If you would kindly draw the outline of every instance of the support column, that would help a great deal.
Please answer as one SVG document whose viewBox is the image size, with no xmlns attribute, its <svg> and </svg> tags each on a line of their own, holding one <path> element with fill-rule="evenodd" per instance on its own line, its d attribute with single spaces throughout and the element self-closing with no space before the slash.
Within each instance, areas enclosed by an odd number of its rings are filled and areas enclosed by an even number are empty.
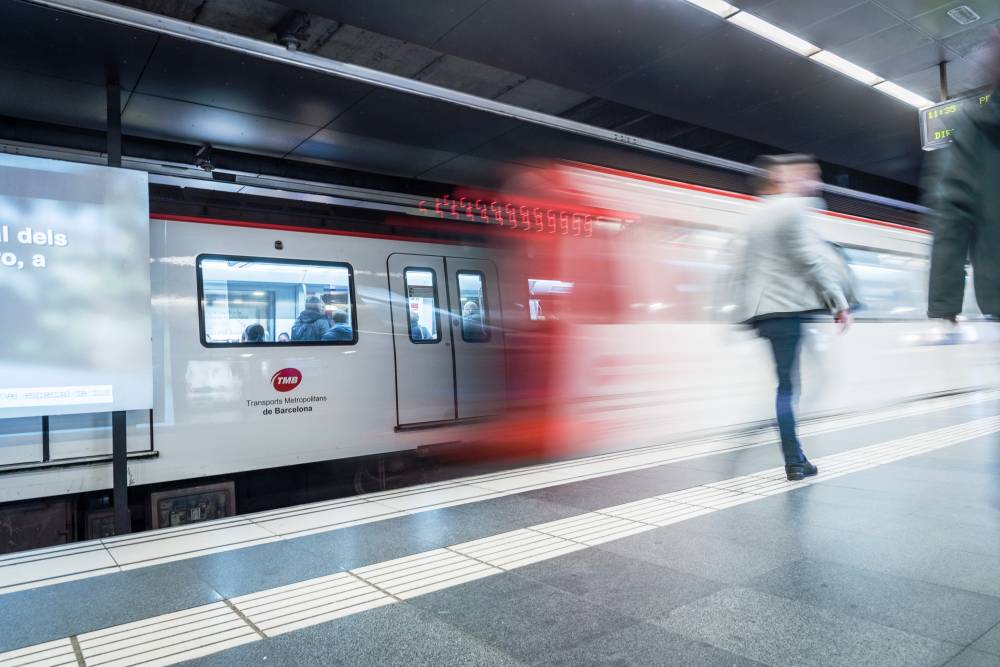
<svg viewBox="0 0 1000 667">
<path fill-rule="evenodd" d="M 131 522 L 128 501 L 127 442 L 126 427 L 126 411 L 114 411 L 112 416 L 113 472 L 113 499 L 115 534 L 119 535 L 131 533 Z"/>
<path fill-rule="evenodd" d="M 122 149 L 121 110 L 121 96 L 120 85 L 117 70 L 110 68 L 107 75 L 107 113 L 106 117 L 108 166 L 121 167 Z"/>
<path fill-rule="evenodd" d="M 131 533 L 131 523 L 128 500 L 127 444 L 126 415 L 125 411 L 114 411 L 112 415 L 113 500 L 115 535 Z M 108 167 L 120 167 L 122 163 L 121 96 L 120 84 L 117 69 L 111 66 L 107 74 L 107 104 L 106 108 L 107 152 Z"/>
<path fill-rule="evenodd" d="M 949 99 L 947 63 L 946 60 L 939 63 L 940 102 L 943 102 Z"/>
</svg>

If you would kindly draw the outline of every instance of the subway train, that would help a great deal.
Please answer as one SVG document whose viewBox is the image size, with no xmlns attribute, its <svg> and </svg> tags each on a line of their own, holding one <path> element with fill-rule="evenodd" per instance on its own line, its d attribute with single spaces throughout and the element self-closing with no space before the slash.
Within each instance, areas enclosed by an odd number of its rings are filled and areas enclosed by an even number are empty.
<svg viewBox="0 0 1000 667">
<path fill-rule="evenodd" d="M 775 381 L 768 348 L 750 329 L 729 321 L 727 278 L 733 254 L 738 251 L 742 225 L 757 200 L 751 196 L 585 165 L 562 165 L 558 176 L 571 185 L 576 199 L 626 211 L 639 222 L 599 239 L 550 245 L 547 257 L 537 253 L 517 280 L 528 278 L 540 303 L 532 312 L 550 313 L 558 323 L 542 341 L 546 368 L 544 438 L 548 456 L 649 445 L 772 424 Z M 997 331 L 980 314 L 968 279 L 964 310 L 959 327 L 925 319 L 931 236 L 922 229 L 830 211 L 815 211 L 809 222 L 849 266 L 862 301 L 850 330 L 841 336 L 831 318 L 819 318 L 808 324 L 801 364 L 802 388 L 798 413 L 806 418 L 868 410 L 930 396 L 994 386 L 999 365 L 990 344 L 997 342 Z"/>
<path fill-rule="evenodd" d="M 144 528 L 166 527 L 260 508 L 235 491 L 240 484 L 262 488 L 290 467 L 336 463 L 361 469 L 403 452 L 449 452 L 467 460 L 506 454 L 559 457 L 669 442 L 767 424 L 773 413 L 773 376 L 763 343 L 727 320 L 725 280 L 732 244 L 755 200 L 747 195 L 584 165 L 562 164 L 548 170 L 548 180 L 520 194 L 460 193 L 419 206 L 426 224 L 468 222 L 484 229 L 481 243 L 456 243 L 415 234 L 406 237 L 161 214 L 150 220 L 155 403 L 152 412 L 128 412 L 129 485 L 134 520 Z M 831 322 L 809 324 L 800 412 L 805 417 L 842 413 L 992 385 L 997 380 L 997 357 L 985 344 L 996 335 L 978 315 L 971 297 L 964 322 L 952 331 L 924 318 L 930 236 L 919 229 L 818 210 L 810 222 L 847 260 L 858 282 L 863 307 L 849 333 L 837 335 Z M 111 483 L 109 430 L 102 415 L 49 417 L 44 425 L 47 465 L 39 466 L 39 419 L 12 419 L 0 425 L 0 498 L 10 517 L 42 516 L 36 523 L 10 529 L 1 551 L 105 535 L 111 530 L 111 510 L 102 501 Z"/>
</svg>

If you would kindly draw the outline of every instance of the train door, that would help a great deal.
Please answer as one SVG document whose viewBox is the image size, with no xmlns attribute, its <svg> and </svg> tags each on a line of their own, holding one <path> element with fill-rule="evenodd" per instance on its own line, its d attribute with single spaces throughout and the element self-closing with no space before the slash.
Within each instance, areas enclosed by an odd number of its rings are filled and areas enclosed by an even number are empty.
<svg viewBox="0 0 1000 667">
<path fill-rule="evenodd" d="M 494 265 L 487 261 L 424 255 L 393 254 L 388 259 L 388 266 L 395 358 L 398 425 L 402 427 L 487 415 L 497 408 L 504 392 L 503 341 L 501 332 L 499 293 Z"/>
<path fill-rule="evenodd" d="M 485 260 L 458 258 L 447 258 L 448 286 L 452 314 L 451 325 L 455 355 L 456 407 L 458 419 L 476 417 L 495 413 L 505 398 L 504 343 L 496 268 L 492 262 Z"/>
<path fill-rule="evenodd" d="M 455 393 L 454 360 L 448 312 L 444 257 L 418 255 L 392 254 L 388 261 L 395 360 L 398 425 L 406 425 L 455 419 Z"/>
</svg>

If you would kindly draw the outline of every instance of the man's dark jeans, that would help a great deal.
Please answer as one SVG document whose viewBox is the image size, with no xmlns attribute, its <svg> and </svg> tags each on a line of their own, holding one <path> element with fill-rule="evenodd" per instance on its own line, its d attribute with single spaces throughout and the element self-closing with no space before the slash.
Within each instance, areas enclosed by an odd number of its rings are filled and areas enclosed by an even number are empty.
<svg viewBox="0 0 1000 667">
<path fill-rule="evenodd" d="M 797 315 L 758 319 L 754 324 L 760 336 L 768 340 L 772 349 L 778 382 L 776 401 L 776 413 L 782 449 L 786 465 L 795 465 L 806 461 L 796 434 L 795 405 L 795 397 L 799 382 L 798 362 L 802 335 L 802 318 Z"/>
</svg>

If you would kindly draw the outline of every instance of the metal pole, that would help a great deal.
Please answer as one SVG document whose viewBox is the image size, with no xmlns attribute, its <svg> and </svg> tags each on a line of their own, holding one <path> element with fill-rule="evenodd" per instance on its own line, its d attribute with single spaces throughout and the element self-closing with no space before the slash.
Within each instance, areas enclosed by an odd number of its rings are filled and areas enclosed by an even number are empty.
<svg viewBox="0 0 1000 667">
<path fill-rule="evenodd" d="M 127 447 L 126 415 L 125 411 L 113 411 L 112 416 L 112 446 L 114 522 L 116 535 L 131 533 L 131 523 L 128 500 Z M 107 73 L 107 155 L 108 167 L 122 167 L 121 99 L 120 86 L 117 68 L 111 66 Z"/>
<path fill-rule="evenodd" d="M 947 62 L 943 61 L 939 63 L 940 102 L 943 102 L 949 99 L 948 81 Z"/>
<path fill-rule="evenodd" d="M 41 418 L 42 438 L 42 459 L 44 463 L 50 461 L 50 431 L 49 416 L 44 416 Z"/>
<path fill-rule="evenodd" d="M 115 533 L 117 535 L 131 533 L 131 522 L 128 501 L 126 414 L 124 411 L 114 411 L 112 416 L 113 472 L 113 498 Z"/>
<path fill-rule="evenodd" d="M 107 132 L 107 156 L 108 166 L 121 167 L 122 161 L 121 99 L 120 86 L 117 70 L 109 67 L 107 78 L 106 124 Z"/>
</svg>

